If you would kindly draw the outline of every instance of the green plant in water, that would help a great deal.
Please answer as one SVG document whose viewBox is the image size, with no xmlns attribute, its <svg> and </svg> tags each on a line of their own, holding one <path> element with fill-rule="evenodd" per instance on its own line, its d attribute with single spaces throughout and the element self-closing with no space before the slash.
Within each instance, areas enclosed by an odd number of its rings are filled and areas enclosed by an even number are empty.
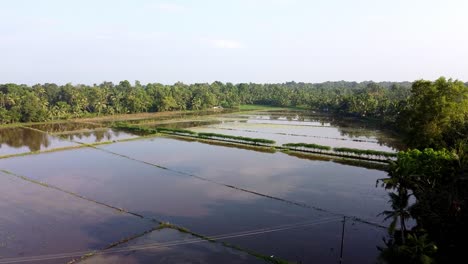
<svg viewBox="0 0 468 264">
<path fill-rule="evenodd" d="M 265 144 L 269 145 L 277 143 L 276 142 L 272 140 L 257 138 L 253 138 L 238 136 L 227 135 L 223 134 L 211 133 L 198 133 L 198 136 L 202 138 L 218 138 L 222 139 L 231 140 L 248 143 L 252 143 L 256 145 L 259 144 Z"/>
</svg>

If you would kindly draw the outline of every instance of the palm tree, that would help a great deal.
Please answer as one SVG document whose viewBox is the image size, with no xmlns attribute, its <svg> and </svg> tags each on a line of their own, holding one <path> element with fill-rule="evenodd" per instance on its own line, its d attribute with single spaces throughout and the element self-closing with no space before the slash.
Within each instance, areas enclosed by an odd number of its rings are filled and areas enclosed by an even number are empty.
<svg viewBox="0 0 468 264">
<path fill-rule="evenodd" d="M 389 233 L 394 234 L 398 220 L 400 221 L 401 240 L 404 245 L 405 241 L 406 226 L 405 221 L 411 217 L 411 216 L 408 204 L 409 204 L 409 197 L 412 196 L 406 192 L 408 191 L 400 191 L 397 193 L 389 193 L 392 210 L 387 210 L 378 215 L 386 215 L 385 220 L 392 219 L 392 221 L 389 227 Z"/>
<path fill-rule="evenodd" d="M 405 244 L 405 238 L 406 228 L 405 221 L 411 217 L 410 211 L 408 206 L 411 195 L 409 191 L 414 184 L 413 178 L 414 174 L 414 167 L 409 159 L 399 159 L 396 161 L 391 161 L 389 171 L 389 178 L 379 179 L 377 183 L 381 182 L 386 189 L 392 189 L 398 191 L 395 193 L 389 193 L 391 206 L 393 210 L 391 211 L 385 211 L 380 214 L 386 216 L 385 220 L 392 218 L 393 220 L 389 228 L 389 232 L 393 234 L 395 231 L 396 224 L 400 219 L 400 226 L 402 243 Z"/>
</svg>

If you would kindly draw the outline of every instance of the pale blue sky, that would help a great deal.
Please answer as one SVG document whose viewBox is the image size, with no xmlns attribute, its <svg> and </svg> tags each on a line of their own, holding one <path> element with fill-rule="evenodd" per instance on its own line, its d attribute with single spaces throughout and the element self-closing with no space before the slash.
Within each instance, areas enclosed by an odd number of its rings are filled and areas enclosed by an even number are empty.
<svg viewBox="0 0 468 264">
<path fill-rule="evenodd" d="M 379 81 L 399 81 L 421 79 L 434 79 L 442 75 L 468 81 L 468 0 L 195 0 L 191 1 L 125 0 L 0 0 L 0 83 L 10 82 L 31 84 L 47 82 L 92 84 L 104 81 L 139 80 L 143 83 L 152 82 L 172 83 L 182 81 L 187 83 L 220 81 L 227 82 L 278 82 L 293 81 L 315 82 L 343 80 L 354 81 L 372 80 Z"/>
</svg>

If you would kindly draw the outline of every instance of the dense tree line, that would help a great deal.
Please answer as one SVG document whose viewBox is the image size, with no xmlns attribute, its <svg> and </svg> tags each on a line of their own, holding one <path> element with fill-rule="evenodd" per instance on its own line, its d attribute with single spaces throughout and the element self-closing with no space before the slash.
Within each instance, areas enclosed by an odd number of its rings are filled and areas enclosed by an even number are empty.
<svg viewBox="0 0 468 264">
<path fill-rule="evenodd" d="M 289 82 L 281 84 L 261 84 L 247 83 L 235 84 L 219 82 L 187 85 L 182 83 L 167 85 L 155 83 L 143 85 L 137 80 L 133 86 L 127 81 L 123 81 L 116 85 L 110 82 L 104 82 L 98 85 L 72 85 L 40 84 L 32 86 L 12 84 L 0 84 L 0 123 L 33 122 L 89 116 L 181 110 L 199 110 L 219 106 L 232 109 L 242 104 L 259 104 L 277 106 L 298 107 L 345 116 L 352 116 L 375 120 L 407 135 L 407 142 L 410 147 L 447 147 L 452 145 L 460 138 L 466 138 L 468 134 L 467 120 L 468 106 L 467 86 L 461 82 L 441 78 L 433 82 L 420 80 L 413 83 L 371 82 L 327 82 L 318 84 Z"/>
<path fill-rule="evenodd" d="M 260 104 L 276 106 L 299 106 L 321 111 L 336 111 L 342 113 L 363 116 L 377 117 L 388 116 L 400 102 L 409 95 L 409 83 L 338 82 L 330 82 L 318 84 L 300 83 L 291 82 L 282 84 L 265 84 L 243 83 L 235 85 L 230 83 L 215 82 L 210 84 L 195 84 L 187 85 L 179 82 L 173 85 L 163 85 L 158 83 L 143 85 L 137 82 L 133 86 L 127 81 L 122 81 L 118 85 L 108 82 L 93 86 L 68 84 L 60 86 L 53 84 L 38 84 L 31 87 L 26 85 L 8 84 L 0 85 L 0 123 L 33 122 L 93 115 L 107 115 L 129 113 L 150 112 L 180 110 L 200 110 L 219 105 L 226 108 L 236 107 L 240 104 Z"/>
</svg>

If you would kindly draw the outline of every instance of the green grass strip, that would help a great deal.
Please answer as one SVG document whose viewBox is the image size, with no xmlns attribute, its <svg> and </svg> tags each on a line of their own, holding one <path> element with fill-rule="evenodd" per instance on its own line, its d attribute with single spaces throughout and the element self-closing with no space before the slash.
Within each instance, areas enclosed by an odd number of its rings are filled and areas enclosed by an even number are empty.
<svg viewBox="0 0 468 264">
<path fill-rule="evenodd" d="M 317 144 L 309 143 L 311 144 L 305 143 L 286 143 L 288 144 L 283 144 L 284 147 L 289 147 L 296 148 L 300 147 L 314 149 L 325 150 L 330 151 L 332 148 L 330 146 L 326 146 Z"/>
<path fill-rule="evenodd" d="M 388 152 L 382 151 L 372 150 L 368 150 L 349 148 L 342 147 L 333 148 L 333 150 L 336 152 L 342 152 L 353 153 L 359 155 L 370 155 L 377 156 L 392 157 L 396 157 L 397 155 L 397 153 Z"/>
<path fill-rule="evenodd" d="M 123 122 L 117 122 L 111 127 L 118 129 L 124 130 L 129 132 L 133 132 L 139 134 L 154 134 L 158 133 L 175 134 L 191 135 L 195 135 L 198 133 L 189 130 L 170 128 L 151 128 L 140 126 L 133 125 Z"/>
<path fill-rule="evenodd" d="M 257 138 L 253 138 L 238 136 L 227 135 L 223 134 L 211 133 L 198 133 L 198 136 L 204 138 L 219 138 L 223 139 L 234 140 L 252 143 L 257 144 L 275 144 L 276 142 L 272 140 Z"/>
</svg>

